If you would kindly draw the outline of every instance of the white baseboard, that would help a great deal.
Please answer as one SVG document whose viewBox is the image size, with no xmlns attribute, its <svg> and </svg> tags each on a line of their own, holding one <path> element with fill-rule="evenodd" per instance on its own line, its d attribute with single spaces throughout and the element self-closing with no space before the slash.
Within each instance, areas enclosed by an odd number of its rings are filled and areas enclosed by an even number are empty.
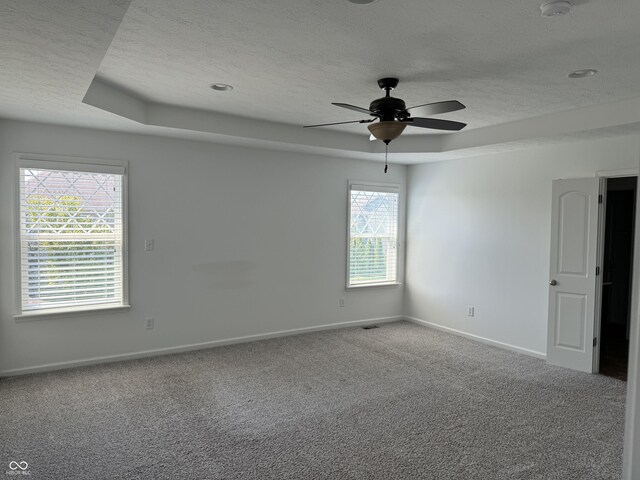
<svg viewBox="0 0 640 480">
<path fill-rule="evenodd" d="M 546 360 L 546 354 L 541 352 L 536 351 L 515 346 L 510 344 L 497 341 L 476 335 L 468 333 L 455 329 L 412 317 L 405 316 L 404 318 L 408 321 L 431 328 L 435 329 L 460 336 L 483 343 L 516 352 L 524 354 L 541 359 Z"/>
<path fill-rule="evenodd" d="M 359 320 L 329 324 L 246 336 L 185 345 L 148 350 L 129 353 L 95 357 L 78 360 L 67 361 L 0 371 L 0 377 L 4 377 L 51 371 L 69 368 L 142 358 L 197 350 L 227 345 L 250 342 L 265 339 L 309 333 L 318 331 L 392 322 L 404 320 L 404 316 L 394 316 Z"/>
</svg>

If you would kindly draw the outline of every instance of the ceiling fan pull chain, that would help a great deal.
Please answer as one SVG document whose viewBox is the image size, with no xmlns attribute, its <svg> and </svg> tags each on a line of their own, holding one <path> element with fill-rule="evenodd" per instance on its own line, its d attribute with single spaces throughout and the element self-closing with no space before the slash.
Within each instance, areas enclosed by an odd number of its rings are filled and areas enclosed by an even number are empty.
<svg viewBox="0 0 640 480">
<path fill-rule="evenodd" d="M 386 143 L 385 146 L 385 164 L 384 173 L 386 174 L 388 169 L 388 165 L 387 161 L 388 155 L 388 143 Z"/>
</svg>

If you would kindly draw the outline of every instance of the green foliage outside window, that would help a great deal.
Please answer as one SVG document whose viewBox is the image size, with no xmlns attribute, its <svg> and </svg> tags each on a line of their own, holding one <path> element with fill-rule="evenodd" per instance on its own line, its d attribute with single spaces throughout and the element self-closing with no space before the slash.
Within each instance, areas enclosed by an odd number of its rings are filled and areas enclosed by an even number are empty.
<svg viewBox="0 0 640 480">
<path fill-rule="evenodd" d="M 111 240 L 101 239 L 91 239 L 91 235 L 113 233 L 108 223 L 113 220 L 113 213 L 107 213 L 104 217 L 106 222 L 98 223 L 97 215 L 92 215 L 83 210 L 82 198 L 78 196 L 66 195 L 54 198 L 44 195 L 30 195 L 26 202 L 25 217 L 26 231 L 40 237 L 28 242 L 29 285 L 30 293 L 42 299 L 55 296 L 66 290 L 76 289 L 83 284 L 92 288 L 92 292 L 104 298 L 105 293 L 113 289 L 104 279 L 96 281 L 96 268 L 114 265 L 115 248 Z M 87 235 L 87 240 L 79 239 L 79 235 Z"/>
<path fill-rule="evenodd" d="M 350 261 L 351 269 L 350 276 L 352 282 L 358 282 L 368 280 L 384 279 L 387 275 L 387 257 L 385 253 L 384 240 L 378 237 L 352 237 L 350 248 Z"/>
</svg>

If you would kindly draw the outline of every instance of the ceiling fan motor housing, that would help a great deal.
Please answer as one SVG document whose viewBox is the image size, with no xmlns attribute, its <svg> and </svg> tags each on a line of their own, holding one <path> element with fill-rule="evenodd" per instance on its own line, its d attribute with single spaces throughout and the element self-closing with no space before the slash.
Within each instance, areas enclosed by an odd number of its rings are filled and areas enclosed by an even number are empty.
<svg viewBox="0 0 640 480">
<path fill-rule="evenodd" d="M 381 121 L 392 121 L 397 117 L 399 113 L 406 111 L 406 105 L 403 100 L 388 96 L 390 97 L 384 97 L 374 100 L 370 105 L 369 110 L 381 118 Z"/>
<path fill-rule="evenodd" d="M 407 117 L 406 106 L 405 102 L 400 99 L 391 97 L 390 92 L 397 87 L 399 80 L 398 78 L 390 77 L 378 79 L 378 86 L 386 92 L 386 96 L 375 100 L 370 105 L 369 110 L 379 117 L 380 117 L 380 121 L 391 121 Z M 405 112 L 406 114 L 400 113 Z"/>
</svg>

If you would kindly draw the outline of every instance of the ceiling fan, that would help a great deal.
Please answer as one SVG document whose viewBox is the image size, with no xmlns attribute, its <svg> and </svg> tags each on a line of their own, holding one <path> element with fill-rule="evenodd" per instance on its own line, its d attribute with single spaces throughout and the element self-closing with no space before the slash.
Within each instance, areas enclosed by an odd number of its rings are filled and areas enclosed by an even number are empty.
<svg viewBox="0 0 640 480">
<path fill-rule="evenodd" d="M 407 126 L 452 131 L 458 131 L 465 127 L 464 123 L 413 115 L 434 115 L 456 111 L 466 108 L 463 104 L 456 100 L 429 103 L 408 108 L 402 99 L 391 97 L 390 92 L 397 87 L 399 80 L 395 78 L 383 78 L 377 81 L 380 88 L 385 91 L 386 95 L 371 102 L 369 109 L 343 103 L 331 103 L 337 106 L 369 115 L 374 118 L 359 120 L 303 126 L 305 128 L 354 123 L 367 123 L 372 136 L 388 145 L 394 139 L 400 136 Z"/>
</svg>

